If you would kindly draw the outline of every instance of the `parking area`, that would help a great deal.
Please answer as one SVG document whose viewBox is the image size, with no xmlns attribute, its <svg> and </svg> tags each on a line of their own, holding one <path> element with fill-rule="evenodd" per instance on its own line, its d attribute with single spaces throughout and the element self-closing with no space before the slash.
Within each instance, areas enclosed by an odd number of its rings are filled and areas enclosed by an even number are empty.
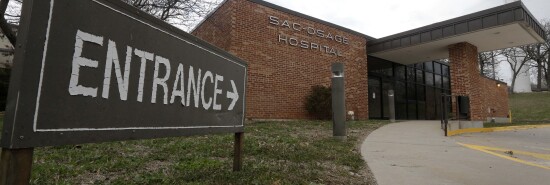
<svg viewBox="0 0 550 185">
<path fill-rule="evenodd" d="M 362 145 L 361 151 L 364 158 L 367 162 L 379 185 L 402 184 L 547 184 L 550 179 L 550 156 L 550 128 L 543 128 L 501 132 L 464 134 L 459 136 L 445 137 L 438 121 L 409 121 L 387 125 L 371 133 Z"/>
<path fill-rule="evenodd" d="M 550 127 L 544 128 L 530 129 L 500 132 L 480 133 L 472 133 L 455 136 L 453 138 L 463 146 L 475 150 L 499 157 L 506 160 L 509 160 L 527 165 L 538 167 L 542 169 L 550 170 Z"/>
</svg>

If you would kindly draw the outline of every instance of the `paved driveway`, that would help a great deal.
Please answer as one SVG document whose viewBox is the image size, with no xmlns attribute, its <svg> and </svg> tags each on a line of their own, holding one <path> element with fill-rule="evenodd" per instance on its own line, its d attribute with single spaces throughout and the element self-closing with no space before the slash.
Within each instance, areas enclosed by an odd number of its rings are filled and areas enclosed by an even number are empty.
<svg viewBox="0 0 550 185">
<path fill-rule="evenodd" d="M 459 135 L 452 137 L 462 145 L 472 149 L 476 150 L 500 157 L 504 159 L 510 160 L 544 169 L 550 170 L 550 127 L 542 128 L 502 132 L 480 133 L 473 133 Z M 550 175 L 547 179 L 550 180 Z"/>
<path fill-rule="evenodd" d="M 545 158 L 550 153 L 548 145 L 550 141 L 550 130 L 546 129 L 526 130 L 503 132 L 467 134 L 453 137 L 444 137 L 438 121 L 409 121 L 387 125 L 371 133 L 362 145 L 362 154 L 380 185 L 404 184 L 548 184 L 550 180 L 550 171 L 548 163 L 550 159 Z"/>
</svg>

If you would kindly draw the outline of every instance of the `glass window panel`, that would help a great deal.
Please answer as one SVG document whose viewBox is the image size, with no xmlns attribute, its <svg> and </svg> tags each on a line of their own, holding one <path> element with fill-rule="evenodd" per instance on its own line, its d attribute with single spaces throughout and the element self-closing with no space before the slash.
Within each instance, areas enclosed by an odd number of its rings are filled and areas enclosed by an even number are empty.
<svg viewBox="0 0 550 185">
<path fill-rule="evenodd" d="M 395 101 L 399 103 L 406 103 L 406 98 L 407 100 L 406 93 L 406 86 L 404 82 L 397 81 L 395 84 Z"/>
<path fill-rule="evenodd" d="M 448 66 L 444 65 L 442 65 L 442 72 L 443 76 L 447 76 L 448 77 L 450 72 Z"/>
<path fill-rule="evenodd" d="M 441 74 L 441 64 L 440 63 L 434 62 L 434 72 L 437 74 Z"/>
<path fill-rule="evenodd" d="M 389 76 L 390 77 L 394 75 L 392 75 L 393 73 L 392 68 L 387 68 L 383 69 L 380 69 L 372 71 L 370 72 L 378 74 L 385 76 Z"/>
<path fill-rule="evenodd" d="M 449 102 L 447 105 L 447 110 L 449 113 L 453 110 L 451 109 L 452 107 L 452 103 L 450 103 L 451 101 L 450 99 Z M 450 95 L 452 93 L 448 90 L 446 90 L 443 92 L 447 95 Z"/>
<path fill-rule="evenodd" d="M 401 120 L 406 120 L 407 118 L 407 106 L 406 102 L 404 103 L 396 103 L 395 112 L 396 110 L 396 119 Z"/>
<path fill-rule="evenodd" d="M 385 76 L 389 76 L 389 77 L 393 76 L 393 69 L 390 65 L 390 67 L 375 69 L 376 70 L 371 70 L 368 72 L 378 74 Z"/>
<path fill-rule="evenodd" d="M 436 118 L 440 118 L 441 117 L 441 113 L 442 111 L 440 110 L 442 105 L 442 98 L 439 97 L 441 97 L 441 93 L 442 93 L 441 89 L 435 88 L 435 101 L 436 107 L 435 105 L 436 111 Z"/>
<path fill-rule="evenodd" d="M 424 64 L 422 63 L 418 63 L 417 65 L 416 63 L 416 68 L 419 69 L 423 69 L 424 68 Z"/>
<path fill-rule="evenodd" d="M 408 113 L 408 119 L 413 120 L 417 119 L 416 105 L 416 101 L 412 100 L 409 100 L 408 103 L 408 107 L 407 105 L 408 111 L 407 111 Z"/>
<path fill-rule="evenodd" d="M 406 67 L 402 65 L 399 65 L 395 67 L 395 76 L 397 80 L 405 80 L 406 74 L 406 70 L 405 72 Z"/>
<path fill-rule="evenodd" d="M 434 80 L 433 73 L 425 72 L 425 81 L 426 83 L 424 84 L 431 86 L 435 85 L 434 84 Z"/>
<path fill-rule="evenodd" d="M 389 99 L 388 92 L 393 89 L 393 84 L 387 81 L 383 81 L 382 84 L 382 96 L 383 103 L 382 101 L 383 107 L 383 118 L 389 118 Z"/>
<path fill-rule="evenodd" d="M 425 102 L 421 101 L 418 101 L 417 108 L 417 119 L 422 120 L 426 119 L 425 114 L 426 116 L 426 106 Z"/>
<path fill-rule="evenodd" d="M 434 88 L 430 87 L 427 87 L 426 90 L 426 111 L 425 109 L 426 115 L 426 119 L 431 119 L 429 120 L 437 119 L 436 114 L 436 98 Z"/>
<path fill-rule="evenodd" d="M 383 74 L 387 76 L 391 76 L 389 77 L 393 76 L 393 68 L 387 68 L 383 70 Z"/>
<path fill-rule="evenodd" d="M 424 84 L 424 78 L 423 71 L 419 70 L 416 70 L 416 75 L 417 79 L 416 77 L 416 82 L 420 84 Z"/>
<path fill-rule="evenodd" d="M 435 86 L 438 88 L 442 88 L 442 79 L 440 78 L 443 78 L 439 75 L 435 75 Z"/>
<path fill-rule="evenodd" d="M 407 99 L 410 100 L 416 100 L 417 96 L 416 98 L 416 91 L 415 84 L 411 83 L 407 84 Z"/>
<path fill-rule="evenodd" d="M 425 90 L 424 86 L 418 85 L 416 87 L 417 92 L 416 96 L 417 94 L 417 100 L 422 101 L 424 101 L 426 97 Z"/>
<path fill-rule="evenodd" d="M 425 91 L 425 86 L 419 85 L 416 86 L 417 98 L 417 119 L 425 119 L 425 111 L 426 107 L 425 100 L 426 96 Z"/>
<path fill-rule="evenodd" d="M 405 120 L 407 119 L 407 105 L 406 88 L 406 84 L 403 82 L 397 81 L 395 84 L 395 101 L 396 105 L 395 109 L 396 113 L 396 119 Z"/>
<path fill-rule="evenodd" d="M 425 69 L 424 67 L 425 71 L 433 72 L 433 62 L 426 62 L 424 63 Z"/>
<path fill-rule="evenodd" d="M 448 77 L 443 77 L 443 83 L 442 81 L 443 85 L 443 88 L 446 89 L 450 89 L 450 82 Z"/>
<path fill-rule="evenodd" d="M 413 68 L 407 68 L 407 77 L 408 81 L 414 81 L 415 79 L 415 69 Z"/>
</svg>

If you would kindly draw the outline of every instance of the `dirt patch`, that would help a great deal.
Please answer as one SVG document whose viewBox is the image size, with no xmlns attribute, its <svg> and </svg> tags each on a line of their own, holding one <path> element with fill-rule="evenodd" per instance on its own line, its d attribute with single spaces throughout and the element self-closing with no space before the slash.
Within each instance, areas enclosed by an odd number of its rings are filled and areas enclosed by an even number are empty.
<svg viewBox="0 0 550 185">
<path fill-rule="evenodd" d="M 157 171 L 162 170 L 164 171 L 170 169 L 170 167 L 172 163 L 167 161 L 158 161 L 154 160 L 156 161 L 152 161 L 148 162 L 145 166 L 145 169 L 148 171 Z"/>
<path fill-rule="evenodd" d="M 113 179 L 117 179 L 121 177 L 123 177 L 126 175 L 122 172 L 111 172 L 107 173 L 103 172 L 100 169 L 95 172 L 87 172 L 80 175 L 75 178 L 75 181 L 78 182 L 83 185 L 88 185 L 102 183 L 110 182 Z"/>
</svg>

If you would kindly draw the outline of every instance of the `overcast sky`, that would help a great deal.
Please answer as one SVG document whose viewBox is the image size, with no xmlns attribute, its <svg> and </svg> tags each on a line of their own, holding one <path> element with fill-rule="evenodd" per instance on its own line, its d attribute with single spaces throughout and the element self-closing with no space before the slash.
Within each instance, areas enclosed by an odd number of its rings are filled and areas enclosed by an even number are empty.
<svg viewBox="0 0 550 185">
<path fill-rule="evenodd" d="M 505 4 L 505 0 L 265 0 L 267 1 L 289 9 L 333 23 L 365 34 L 377 38 L 379 38 L 435 23 L 501 5 Z M 523 2 L 531 12 L 537 19 L 550 18 L 550 0 L 523 0 Z"/>
<path fill-rule="evenodd" d="M 376 38 L 380 38 L 435 23 L 483 10 L 502 5 L 512 0 L 265 0 L 292 10 L 330 22 L 365 34 Z M 537 20 L 550 19 L 550 0 L 523 0 L 523 2 Z M 501 62 L 497 69 L 500 79 L 510 84 L 511 80 L 511 69 L 506 62 Z"/>
</svg>

